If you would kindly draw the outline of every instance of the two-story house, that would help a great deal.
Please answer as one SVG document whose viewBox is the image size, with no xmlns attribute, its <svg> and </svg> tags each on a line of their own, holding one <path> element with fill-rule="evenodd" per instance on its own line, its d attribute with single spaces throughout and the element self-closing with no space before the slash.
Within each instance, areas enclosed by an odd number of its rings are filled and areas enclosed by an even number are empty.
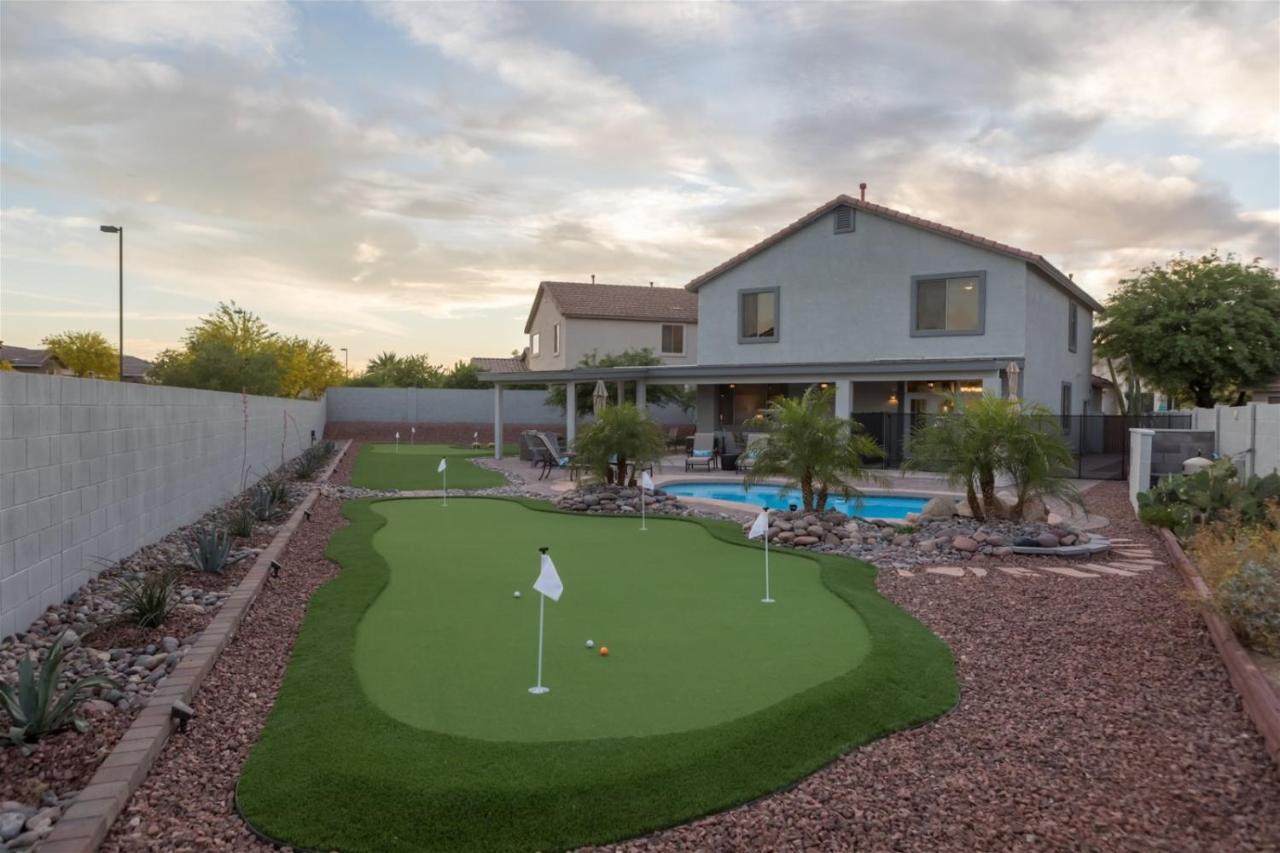
<svg viewBox="0 0 1280 853">
<path fill-rule="evenodd" d="M 544 373 L 547 381 L 564 382 L 570 394 L 578 383 L 635 382 L 640 401 L 648 384 L 692 384 L 698 387 L 697 421 L 700 431 L 743 423 L 777 394 L 797 394 L 813 383 L 834 385 L 838 414 L 942 412 L 949 394 L 1019 395 L 1063 414 L 1084 414 L 1091 396 L 1091 343 L 1093 315 L 1101 306 L 1042 256 L 843 194 L 688 283 L 686 290 L 697 296 L 697 363 L 596 370 L 572 369 L 573 361 Z M 486 373 L 500 399 L 502 381 L 517 381 L 511 374 Z"/>
</svg>

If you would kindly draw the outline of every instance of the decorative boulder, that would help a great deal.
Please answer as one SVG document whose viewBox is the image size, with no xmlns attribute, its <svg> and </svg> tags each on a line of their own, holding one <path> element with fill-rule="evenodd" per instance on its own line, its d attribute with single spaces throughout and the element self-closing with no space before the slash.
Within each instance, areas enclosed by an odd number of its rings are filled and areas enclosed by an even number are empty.
<svg viewBox="0 0 1280 853">
<path fill-rule="evenodd" d="M 934 497 L 928 501 L 919 513 L 922 518 L 929 519 L 949 519 L 956 513 L 957 503 L 953 499 L 942 497 Z"/>
<path fill-rule="evenodd" d="M 1025 522 L 1045 522 L 1049 520 L 1049 514 L 1044 502 L 1041 498 L 1033 496 L 1027 499 L 1023 505 L 1021 515 L 1021 520 Z"/>
</svg>

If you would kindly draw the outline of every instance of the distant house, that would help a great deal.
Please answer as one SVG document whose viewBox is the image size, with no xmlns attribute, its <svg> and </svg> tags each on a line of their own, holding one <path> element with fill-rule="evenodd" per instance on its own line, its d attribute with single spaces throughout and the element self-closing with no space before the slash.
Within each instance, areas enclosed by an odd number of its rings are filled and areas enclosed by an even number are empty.
<svg viewBox="0 0 1280 853">
<path fill-rule="evenodd" d="M 46 348 L 37 349 L 7 345 L 0 345 L 0 361 L 8 361 L 16 372 L 69 376 L 73 375 L 72 371 L 59 359 Z M 152 363 L 126 354 L 124 358 L 124 381 L 143 383 Z"/>
<path fill-rule="evenodd" d="M 1251 402 L 1273 404 L 1280 404 L 1280 377 L 1277 377 L 1268 384 L 1258 386 L 1249 390 Z"/>
</svg>

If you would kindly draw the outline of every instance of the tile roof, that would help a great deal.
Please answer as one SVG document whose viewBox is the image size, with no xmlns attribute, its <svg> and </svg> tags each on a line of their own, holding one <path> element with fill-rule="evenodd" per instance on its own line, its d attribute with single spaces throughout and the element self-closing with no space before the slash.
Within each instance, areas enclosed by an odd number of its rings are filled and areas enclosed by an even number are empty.
<svg viewBox="0 0 1280 853">
<path fill-rule="evenodd" d="M 507 373 L 528 371 L 527 366 L 522 358 L 514 357 L 473 357 L 469 363 L 485 372 L 492 372 Z"/>
<path fill-rule="evenodd" d="M 598 283 L 545 281 L 540 283 L 524 332 L 530 332 L 533 320 L 544 294 L 549 294 L 563 315 L 570 318 L 607 319 L 662 322 L 697 323 L 697 296 L 684 288 L 619 285 Z"/>
<path fill-rule="evenodd" d="M 968 232 L 883 206 L 842 194 L 745 250 L 689 282 L 685 288 L 693 292 L 711 280 L 744 262 L 755 255 L 776 244 L 840 206 L 846 206 L 888 219 L 985 248 L 995 252 L 1024 260 L 1043 276 L 1072 294 L 1093 310 L 1101 310 L 1102 306 L 1041 255 Z"/>
<path fill-rule="evenodd" d="M 3 344 L 0 348 L 0 360 L 8 361 L 17 368 L 39 368 L 51 357 L 49 351 L 44 348 L 36 349 Z M 144 376 L 152 364 L 140 358 L 125 354 L 124 359 L 124 371 L 126 376 L 135 377 L 140 377 Z"/>
</svg>

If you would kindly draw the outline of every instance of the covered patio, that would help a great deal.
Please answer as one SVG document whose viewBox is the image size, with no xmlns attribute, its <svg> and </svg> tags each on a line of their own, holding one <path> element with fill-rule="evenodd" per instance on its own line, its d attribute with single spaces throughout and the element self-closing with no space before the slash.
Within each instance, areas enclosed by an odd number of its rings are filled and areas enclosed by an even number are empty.
<svg viewBox="0 0 1280 853">
<path fill-rule="evenodd" d="M 1021 358 L 1001 357 L 976 359 L 921 359 L 819 364 L 699 365 L 587 368 L 548 371 L 484 372 L 478 378 L 494 384 L 494 458 L 503 458 L 503 389 L 509 385 L 527 386 L 532 382 L 565 386 L 565 440 L 570 448 L 576 440 L 578 423 L 577 402 L 579 393 L 591 394 L 597 382 L 604 382 L 612 400 L 620 403 L 632 397 L 639 408 L 646 408 L 649 387 L 661 384 L 696 387 L 695 425 L 698 432 L 736 430 L 766 407 L 769 400 L 781 395 L 798 396 L 809 386 L 834 387 L 836 412 L 846 417 L 878 413 L 921 415 L 946 411 L 948 393 L 1007 395 L 1009 390 L 1008 367 L 1022 368 Z M 887 436 L 877 436 L 883 445 Z"/>
</svg>

